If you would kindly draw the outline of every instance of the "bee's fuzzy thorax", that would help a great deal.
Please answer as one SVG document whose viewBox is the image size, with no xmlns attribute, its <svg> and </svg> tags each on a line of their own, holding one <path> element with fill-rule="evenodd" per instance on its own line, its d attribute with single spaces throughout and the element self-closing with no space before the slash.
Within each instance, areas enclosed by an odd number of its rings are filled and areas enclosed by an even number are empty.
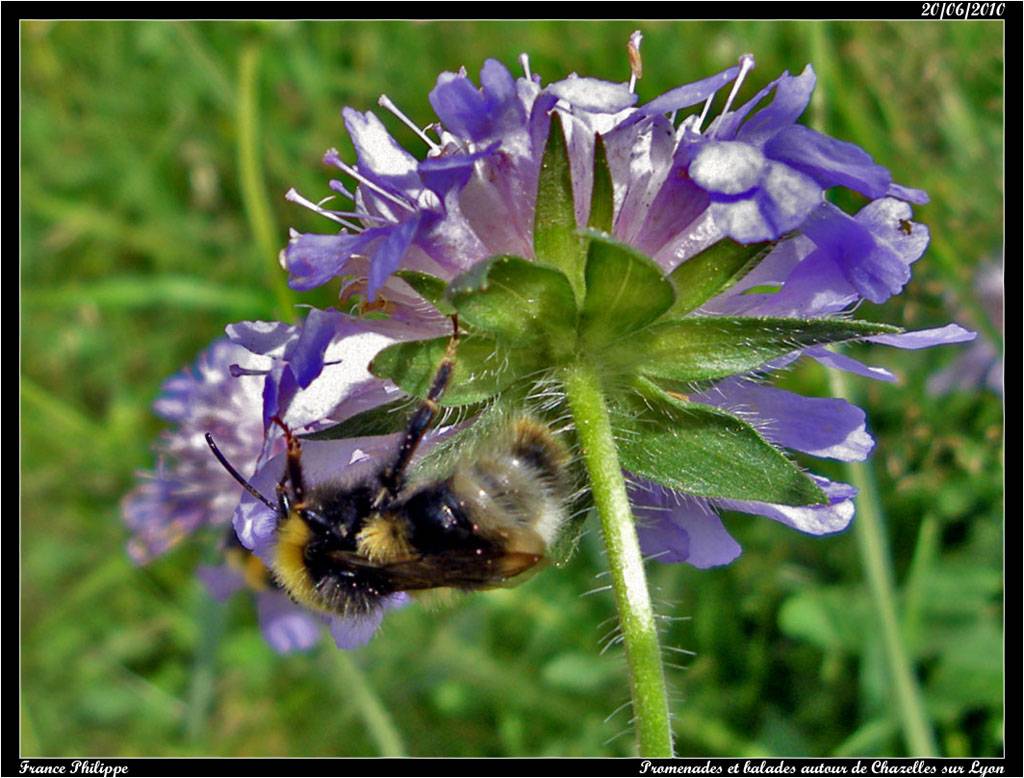
<svg viewBox="0 0 1024 778">
<path fill-rule="evenodd" d="M 358 553 L 375 563 L 386 563 L 411 556 L 414 552 L 409 542 L 407 524 L 398 516 L 384 514 L 371 517 L 360 531 L 356 539 Z"/>
<path fill-rule="evenodd" d="M 276 580 L 294 599 L 302 604 L 315 609 L 322 609 L 312 580 L 305 561 L 305 550 L 313 535 L 311 528 L 294 510 L 278 525 L 278 536 L 273 567 Z"/>
</svg>

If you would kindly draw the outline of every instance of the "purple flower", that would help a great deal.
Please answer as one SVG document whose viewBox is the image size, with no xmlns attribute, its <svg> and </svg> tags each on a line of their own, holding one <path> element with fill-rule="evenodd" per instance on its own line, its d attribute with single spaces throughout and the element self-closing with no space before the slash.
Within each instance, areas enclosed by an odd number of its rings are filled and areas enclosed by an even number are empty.
<svg viewBox="0 0 1024 778">
<path fill-rule="evenodd" d="M 297 428 L 316 428 L 393 398 L 398 390 L 368 375 L 366 365 L 380 348 L 400 338 L 421 338 L 431 329 L 392 321 L 362 322 L 332 311 L 312 311 L 301 327 L 274 322 L 245 322 L 229 327 L 230 339 L 217 339 L 195 364 L 167 381 L 154 407 L 158 414 L 175 425 L 162 435 L 157 447 L 159 462 L 156 472 L 140 475 L 141 483 L 123 500 L 122 515 L 132 535 L 127 548 L 136 563 L 148 563 L 203 526 L 228 528 L 238 508 L 243 489 L 212 455 L 204 436 L 209 432 L 226 458 L 246 478 L 261 464 L 275 462 L 277 476 L 269 483 L 255 481 L 264 494 L 272 495 L 282 466 L 276 456 L 282 449 L 281 439 L 265 426 L 266 417 L 279 414 Z M 268 577 L 245 575 L 260 564 L 253 557 L 251 563 L 201 568 L 198 573 L 212 595 L 221 600 L 243 586 L 255 592 L 262 631 L 272 646 L 281 652 L 311 647 L 325 623 L 338 645 L 353 647 L 369 638 L 366 620 L 329 619 L 296 606 Z M 229 560 L 241 548 L 228 548 Z M 400 605 L 405 599 L 397 597 L 390 605 Z"/>
<path fill-rule="evenodd" d="M 976 341 L 948 367 L 930 377 L 927 384 L 928 393 L 939 395 L 958 390 L 968 390 L 985 387 L 1003 396 L 1003 361 L 998 348 L 990 339 L 983 336 Z M 975 275 L 974 290 L 984 312 L 1001 335 L 1004 331 L 1003 308 L 1004 290 L 1002 265 L 994 262 L 987 262 L 980 265 Z"/>
<path fill-rule="evenodd" d="M 229 366 L 247 356 L 246 350 L 221 337 L 197 358 L 195 366 L 184 370 L 166 381 L 154 406 L 156 413 L 175 426 L 162 434 L 156 446 L 158 464 L 155 472 L 140 474 L 140 484 L 123 499 L 122 516 L 132 535 L 127 548 L 134 561 L 142 565 L 164 553 L 199 528 L 210 525 L 224 527 L 228 525 L 242 489 L 211 454 L 204 437 L 207 432 L 212 433 L 226 457 L 243 473 L 251 471 L 259 456 L 263 442 L 263 429 L 260 417 L 262 380 L 249 376 L 234 377 Z"/>
<path fill-rule="evenodd" d="M 354 276 L 360 289 L 398 303 L 399 314 L 410 323 L 427 314 L 407 302 L 408 289 L 391 275 L 398 269 L 426 272 L 446 281 L 486 258 L 506 253 L 534 259 L 533 231 L 540 167 L 554 113 L 559 113 L 569 156 L 576 223 L 587 227 L 594 182 L 596 137 L 602 138 L 613 191 L 612 236 L 653 258 L 667 274 L 725 238 L 741 243 L 778 242 L 751 273 L 692 312 L 699 316 L 783 317 L 801 319 L 842 316 L 865 300 L 879 304 L 902 290 L 930 238 L 926 226 L 913 222 L 911 204 L 927 203 L 927 194 L 898 184 L 864 150 L 796 123 L 810 101 L 816 78 L 809 65 L 800 75 L 782 74 L 737 108 L 732 105 L 755 60 L 744 54 L 738 65 L 641 103 L 634 92 L 635 78 L 627 85 L 574 76 L 545 85 L 522 56 L 523 75 L 515 79 L 504 65 L 489 59 L 480 71 L 479 89 L 464 72 L 441 74 L 429 100 L 439 120 L 424 132 L 384 97 L 380 104 L 416 131 L 428 148 L 422 162 L 400 147 L 373 113 L 343 112 L 358 162 L 350 167 L 330 152 L 327 159 L 356 181 L 355 193 L 335 181 L 330 185 L 353 202 L 355 211 L 324 213 L 345 227 L 339 235 L 295 235 L 282 257 L 296 288 L 309 288 L 337 276 Z M 677 493 L 634 476 L 632 494 L 645 551 L 666 561 L 688 561 L 700 567 L 726 563 L 740 552 L 715 515 L 716 507 L 761 514 L 813 535 L 841 531 L 852 520 L 854 488 L 812 476 L 827 499 L 822 505 L 795 507 L 751 501 L 709 500 Z M 866 458 L 873 445 L 862 411 L 842 400 L 807 398 L 773 388 L 748 376 L 734 376 L 702 388 L 691 400 L 726 410 L 751 422 L 773 445 L 848 462 Z M 761 368 L 759 375 L 806 355 L 829 367 L 883 380 L 896 380 L 892 374 L 821 346 L 802 348 Z M 935 329 L 869 338 L 880 344 L 914 349 L 969 340 L 975 336 L 955 324 Z M 838 185 L 860 193 L 871 201 L 853 216 L 825 201 L 825 191 Z M 723 111 L 716 118 L 706 115 L 716 92 L 730 88 Z M 260 537 L 251 518 L 236 521 L 241 536 Z"/>
</svg>

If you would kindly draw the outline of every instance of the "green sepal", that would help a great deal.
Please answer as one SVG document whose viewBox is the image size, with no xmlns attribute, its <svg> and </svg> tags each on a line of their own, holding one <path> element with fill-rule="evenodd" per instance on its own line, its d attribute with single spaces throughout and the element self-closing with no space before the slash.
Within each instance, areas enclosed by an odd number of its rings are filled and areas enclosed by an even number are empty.
<svg viewBox="0 0 1024 778">
<path fill-rule="evenodd" d="M 638 393 L 617 406 L 613 413 L 621 462 L 625 469 L 676 491 L 707 498 L 756 501 L 792 506 L 826 504 L 827 496 L 800 468 L 748 423 L 730 413 L 669 395 L 649 381 L 640 378 L 635 384 Z"/>
<path fill-rule="evenodd" d="M 547 366 L 543 354 L 531 349 L 513 349 L 498 344 L 493 338 L 483 335 L 468 335 L 460 339 L 454 364 L 447 388 L 440 398 L 439 404 L 448 407 L 483 402 L 517 381 Z M 370 371 L 377 377 L 390 379 L 406 393 L 422 398 L 426 397 L 451 338 L 442 337 L 430 340 L 395 343 L 379 352 L 370 364 Z"/>
<path fill-rule="evenodd" d="M 582 233 L 589 239 L 586 268 L 586 293 L 580 319 L 580 331 L 583 342 L 590 349 L 595 349 L 642 329 L 656 320 L 672 307 L 675 300 L 675 292 L 659 266 L 647 256 L 601 232 L 587 230 Z"/>
<path fill-rule="evenodd" d="M 410 411 L 416 407 L 416 401 L 404 396 L 398 400 L 360 412 L 337 424 L 313 433 L 300 435 L 303 440 L 335 440 L 369 436 L 388 435 L 402 430 L 407 426 Z"/>
<path fill-rule="evenodd" d="M 448 287 L 445 298 L 458 311 L 460 318 L 474 329 L 492 336 L 500 343 L 513 346 L 534 346 L 543 341 L 547 342 L 549 355 L 570 351 L 574 345 L 577 313 L 574 292 L 568 280 L 561 271 L 515 256 L 498 256 L 480 263 L 453 280 Z"/>
<path fill-rule="evenodd" d="M 559 269 L 567 276 L 578 299 L 582 299 L 584 288 L 584 240 L 577 232 L 569 153 L 560 115 L 556 112 L 552 114 L 547 141 L 540 169 L 534 221 L 533 240 L 534 251 L 537 261 Z"/>
<path fill-rule="evenodd" d="M 708 248 L 680 264 L 669 276 L 678 296 L 670 314 L 681 315 L 691 312 L 708 300 L 722 293 L 739 281 L 759 264 L 778 242 L 744 245 L 727 238 L 717 242 Z"/>
<path fill-rule="evenodd" d="M 650 377 L 675 381 L 699 381 L 716 379 L 752 371 L 773 359 L 802 348 L 900 332 L 899 328 L 872 322 L 838 319 L 808 319 L 741 317 L 691 317 L 665 318 L 605 350 L 601 357 L 609 368 L 618 372 L 626 371 L 637 372 Z"/>
<path fill-rule="evenodd" d="M 447 287 L 447 282 L 430 274 L 409 270 L 398 270 L 395 274 L 435 307 L 439 312 L 447 316 L 452 314 L 456 311 L 445 298 L 445 291 Z"/>
<path fill-rule="evenodd" d="M 611 234 L 613 227 L 614 195 L 612 177 L 607 158 L 607 151 L 602 136 L 598 133 L 595 137 L 593 180 L 588 226 L 593 229 Z"/>
</svg>

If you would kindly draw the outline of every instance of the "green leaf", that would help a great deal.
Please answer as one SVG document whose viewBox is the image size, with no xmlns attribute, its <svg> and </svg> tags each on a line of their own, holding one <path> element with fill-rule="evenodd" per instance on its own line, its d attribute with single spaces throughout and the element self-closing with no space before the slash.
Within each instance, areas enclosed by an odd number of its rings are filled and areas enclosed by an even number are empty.
<svg viewBox="0 0 1024 778">
<path fill-rule="evenodd" d="M 591 348 L 597 348 L 637 331 L 653 322 L 670 309 L 675 299 L 675 294 L 671 285 L 655 262 L 634 249 L 618 242 L 606 234 L 589 230 L 584 233 L 590 238 L 586 266 L 586 294 L 581 315 L 580 331 L 585 343 Z"/>
<path fill-rule="evenodd" d="M 777 244 L 777 242 L 742 245 L 727 238 L 719 241 L 703 251 L 680 264 L 669 276 L 678 296 L 672 310 L 672 315 L 681 315 L 694 310 L 708 300 L 725 291 L 740 280 L 758 265 Z"/>
<path fill-rule="evenodd" d="M 613 422 L 617 428 L 619 452 L 623 467 L 671 489 L 693 495 L 712 498 L 759 501 L 794 506 L 826 503 L 827 498 L 814 482 L 780 451 L 769 443 L 748 423 L 724 411 L 675 398 L 642 378 L 637 384 L 643 399 L 635 396 L 614 412 Z"/>
<path fill-rule="evenodd" d="M 532 346 L 541 341 L 548 341 L 550 353 L 568 353 L 575 345 L 576 301 L 570 282 L 561 271 L 516 256 L 499 256 L 478 264 L 452 281 L 445 295 L 463 320 L 475 328 L 491 335 L 500 343 L 516 346 Z"/>
<path fill-rule="evenodd" d="M 534 250 L 537 260 L 561 270 L 569 280 L 578 299 L 582 299 L 584 288 L 584 240 L 577 232 L 569 155 L 561 120 L 559 113 L 553 113 L 539 176 L 534 228 Z"/>
<path fill-rule="evenodd" d="M 426 273 L 409 270 L 399 270 L 395 274 L 404 281 L 426 300 L 435 306 L 440 313 L 447 315 L 454 313 L 454 309 L 445 298 L 445 291 L 448 285 L 444 280 Z"/>
<path fill-rule="evenodd" d="M 609 368 L 619 370 L 630 369 L 651 377 L 675 381 L 694 381 L 715 379 L 750 372 L 770 360 L 804 347 L 864 338 L 871 336 L 899 332 L 898 328 L 871 322 L 837 319 L 808 319 L 741 317 L 688 317 L 663 319 L 625 341 L 616 344 L 602 354 Z"/>
<path fill-rule="evenodd" d="M 535 350 L 502 347 L 492 338 L 481 335 L 471 335 L 460 339 L 451 378 L 438 404 L 448 407 L 483 402 L 520 379 L 544 367 L 541 357 Z M 426 397 L 451 338 L 442 337 L 430 340 L 396 343 L 380 351 L 370 364 L 370 371 L 378 377 L 390 379 L 406 392 L 421 398 Z"/>
<path fill-rule="evenodd" d="M 299 436 L 304 440 L 334 440 L 368 436 L 388 435 L 403 430 L 408 423 L 410 413 L 416 406 L 416 402 L 406 397 L 401 399 L 361 412 L 335 425 L 311 434 Z"/>
<path fill-rule="evenodd" d="M 614 203 L 613 186 L 606 148 L 601 135 L 597 134 L 595 138 L 593 182 L 588 227 L 608 233 L 612 233 Z"/>
</svg>

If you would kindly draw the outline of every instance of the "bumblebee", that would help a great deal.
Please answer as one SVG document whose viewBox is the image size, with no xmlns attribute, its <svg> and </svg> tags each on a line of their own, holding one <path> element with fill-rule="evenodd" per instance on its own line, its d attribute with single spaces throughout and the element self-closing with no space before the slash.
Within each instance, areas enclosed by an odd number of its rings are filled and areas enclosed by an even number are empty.
<svg viewBox="0 0 1024 778">
<path fill-rule="evenodd" d="M 454 333 L 425 400 L 412 415 L 393 460 L 368 477 L 352 482 L 339 481 L 307 486 L 303 476 L 300 439 L 278 418 L 274 422 L 283 429 L 287 446 L 285 471 L 277 487 L 278 506 L 274 505 L 234 470 L 207 434 L 207 442 L 223 466 L 254 496 L 278 514 L 276 551 L 271 565 L 274 579 L 297 603 L 314 610 L 341 616 L 359 616 L 375 611 L 391 594 L 446 588 L 469 591 L 517 584 L 540 566 L 568 520 L 567 508 L 572 487 L 568 475 L 569 454 L 562 442 L 544 425 L 526 416 L 509 423 L 483 447 L 457 459 L 448 477 L 423 481 L 407 478 L 409 463 L 438 411 L 438 402 L 452 374 L 458 337 L 457 319 Z"/>
</svg>

